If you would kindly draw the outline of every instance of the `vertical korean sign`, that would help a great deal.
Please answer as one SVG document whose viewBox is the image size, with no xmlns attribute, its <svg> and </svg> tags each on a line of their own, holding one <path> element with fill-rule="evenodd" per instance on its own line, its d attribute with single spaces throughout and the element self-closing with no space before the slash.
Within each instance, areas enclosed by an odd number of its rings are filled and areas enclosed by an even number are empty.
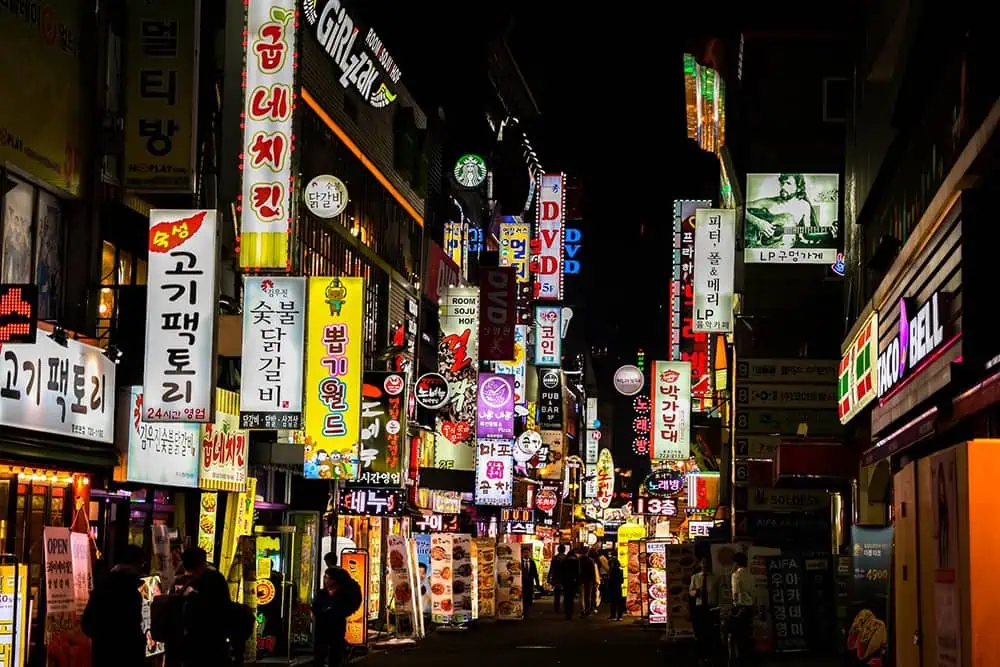
<svg viewBox="0 0 1000 667">
<path fill-rule="evenodd" d="M 515 280 L 513 269 L 509 267 L 484 267 L 479 269 L 480 283 L 480 296 L 481 314 L 479 326 L 480 344 L 480 361 L 497 360 L 505 361 L 514 359 L 514 328 L 516 321 L 516 303 Z"/>
<path fill-rule="evenodd" d="M 197 80 L 199 45 L 199 2 L 171 0 L 146 0 L 129 4 L 127 15 L 129 19 L 126 88 L 126 116 L 124 158 L 125 186 L 136 192 L 193 193 L 196 137 L 196 114 L 198 109 Z"/>
<path fill-rule="evenodd" d="M 563 264 L 564 258 L 563 239 L 564 223 L 563 214 L 565 201 L 564 184 L 564 174 L 546 174 L 541 177 L 537 207 L 537 232 L 538 250 L 535 262 L 531 269 L 535 276 L 534 295 L 536 299 L 558 301 L 563 299 Z"/>
<path fill-rule="evenodd" d="M 697 209 L 696 214 L 694 258 L 694 311 L 693 332 L 731 333 L 733 329 L 733 303 L 735 248 L 735 209 Z"/>
<path fill-rule="evenodd" d="M 690 362 L 655 361 L 653 367 L 652 409 L 653 419 L 650 458 L 654 460 L 675 460 L 688 459 L 690 455 L 691 387 Z"/>
<path fill-rule="evenodd" d="M 302 428 L 302 376 L 306 297 L 306 277 L 247 277 L 245 281 L 243 321 L 243 360 L 240 396 L 240 428 L 283 429 L 297 430 Z"/>
<path fill-rule="evenodd" d="M 507 506 L 512 505 L 513 473 L 513 445 L 511 440 L 479 440 L 478 444 L 475 495 L 475 504 L 480 505 Z"/>
<path fill-rule="evenodd" d="M 403 485 L 402 440 L 406 432 L 406 379 L 401 373 L 365 371 L 362 389 L 362 401 L 359 475 L 356 482 L 366 486 L 384 486 L 399 487 Z"/>
<path fill-rule="evenodd" d="M 309 277 L 306 319 L 310 329 L 306 346 L 305 427 L 306 442 L 304 474 L 306 478 L 333 479 L 353 479 L 357 476 L 361 410 L 363 316 L 365 301 L 365 282 L 363 278 Z"/>
<path fill-rule="evenodd" d="M 535 306 L 535 344 L 534 365 L 541 367 L 557 367 L 561 365 L 561 346 L 562 342 L 561 327 L 561 308 L 550 306 Z"/>
<path fill-rule="evenodd" d="M 149 422 L 212 422 L 215 390 L 215 347 L 214 333 L 216 309 L 217 225 L 216 212 L 207 210 L 151 210 L 150 218 L 143 420 Z"/>
<path fill-rule="evenodd" d="M 676 200 L 674 204 L 674 238 L 672 278 L 670 282 L 670 360 L 691 362 L 691 394 L 695 401 L 695 407 L 700 409 L 702 399 L 712 399 L 714 380 L 708 334 L 694 331 L 694 264 L 696 215 L 698 209 L 711 207 L 711 201 L 691 200 Z"/>
<path fill-rule="evenodd" d="M 216 418 L 214 423 L 203 425 L 201 444 L 201 463 L 198 475 L 199 487 L 203 489 L 242 492 L 246 490 L 247 482 L 249 443 L 248 432 L 239 429 L 240 418 L 239 394 L 230 390 L 216 389 Z"/>
<path fill-rule="evenodd" d="M 439 373 L 448 381 L 450 391 L 449 402 L 438 411 L 434 467 L 471 471 L 475 469 L 476 410 L 478 369 L 479 292 L 474 288 L 447 288 L 444 293 L 439 313 L 440 336 L 438 348 Z"/>
<path fill-rule="evenodd" d="M 527 410 L 526 387 L 525 388 L 527 363 L 526 350 L 528 335 L 528 327 L 524 325 L 515 325 L 514 330 L 514 356 L 512 361 L 498 361 L 494 363 L 494 369 L 497 373 L 512 376 L 514 385 L 514 405 L 518 414 L 525 414 Z"/>
<path fill-rule="evenodd" d="M 477 438 L 502 439 L 512 440 L 514 436 L 514 393 L 512 376 L 499 374 L 480 373 L 478 383 Z"/>
<path fill-rule="evenodd" d="M 243 269 L 290 270 L 289 239 L 291 229 L 293 128 L 295 53 L 295 0 L 247 0 L 246 54 L 243 149 L 240 243 L 240 264 Z"/>
<path fill-rule="evenodd" d="M 529 262 L 530 227 L 527 223 L 519 222 L 502 222 L 499 228 L 499 265 L 505 267 L 514 267 L 517 283 L 526 283 L 530 279 Z"/>
</svg>

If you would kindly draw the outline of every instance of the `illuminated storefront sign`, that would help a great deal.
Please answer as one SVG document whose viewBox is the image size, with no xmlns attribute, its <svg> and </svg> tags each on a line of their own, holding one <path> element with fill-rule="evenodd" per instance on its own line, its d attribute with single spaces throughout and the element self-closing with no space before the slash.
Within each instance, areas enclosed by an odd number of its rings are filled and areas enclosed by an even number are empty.
<svg viewBox="0 0 1000 667">
<path fill-rule="evenodd" d="M 534 362 L 535 366 L 556 367 L 561 366 L 562 354 L 561 317 L 562 308 L 549 306 L 535 306 L 535 355 Z"/>
<path fill-rule="evenodd" d="M 669 469 L 653 470 L 643 482 L 643 487 L 649 495 L 659 497 L 673 497 L 681 493 L 686 487 L 686 479 L 685 474 L 677 470 Z"/>
<path fill-rule="evenodd" d="M 838 413 L 841 423 L 845 424 L 876 397 L 878 367 L 877 367 L 879 324 L 878 312 L 872 312 L 843 354 L 839 367 L 838 390 Z"/>
<path fill-rule="evenodd" d="M 633 429 L 634 433 L 632 447 L 635 454 L 642 456 L 648 455 L 650 450 L 651 416 L 651 406 L 649 396 L 642 394 L 633 397 Z"/>
<path fill-rule="evenodd" d="M 239 429 L 240 416 L 239 394 L 235 392 L 216 388 L 216 410 L 215 423 L 203 425 L 201 437 L 201 462 L 199 470 L 198 483 L 201 489 L 235 492 L 244 492 L 247 487 L 247 482 L 249 451 L 249 432 Z"/>
<path fill-rule="evenodd" d="M 699 64 L 692 54 L 683 54 L 687 132 L 688 138 L 694 141 L 704 150 L 719 154 L 725 143 L 726 121 L 725 88 L 723 78 L 715 69 Z"/>
<path fill-rule="evenodd" d="M 694 312 L 693 331 L 709 333 L 731 333 L 733 329 L 733 308 L 736 212 L 732 209 L 698 209 L 696 215 L 694 257 Z"/>
<path fill-rule="evenodd" d="M 747 174 L 744 232 L 744 263 L 799 264 L 833 264 L 837 258 L 839 238 L 838 212 L 840 199 L 838 174 L 774 173 L 770 174 Z"/>
<path fill-rule="evenodd" d="M 399 91 L 393 92 L 401 77 L 401 71 L 376 33 L 370 27 L 366 32 L 362 43 L 357 43 L 362 31 L 342 6 L 342 0 L 312 0 L 304 3 L 304 12 L 307 23 L 315 28 L 315 37 L 323 48 L 340 70 L 339 84 L 347 90 L 354 89 L 372 108 L 381 109 L 387 107 L 397 99 Z"/>
<path fill-rule="evenodd" d="M 514 359 L 514 351 L 516 312 L 516 283 L 513 269 L 508 267 L 480 267 L 479 276 L 481 315 L 479 324 L 480 346 L 480 361 L 495 360 L 508 361 Z"/>
<path fill-rule="evenodd" d="M 597 487 L 595 501 L 595 505 L 603 509 L 609 507 L 614 494 L 615 473 L 612 455 L 610 450 L 605 448 L 600 450 L 598 461 L 596 467 L 596 481 Z"/>
<path fill-rule="evenodd" d="M 517 222 L 501 222 L 499 229 L 499 260 L 500 266 L 510 266 L 514 267 L 518 283 L 526 283 L 530 280 L 529 263 L 530 227 L 527 223 Z"/>
<path fill-rule="evenodd" d="M 242 188 L 240 238 L 240 266 L 244 269 L 290 270 L 289 242 L 292 216 L 292 192 L 293 114 L 296 102 L 295 81 L 296 55 L 296 0 L 248 0 L 244 90 Z"/>
<path fill-rule="evenodd" d="M 643 372 L 637 367 L 633 365 L 626 365 L 618 368 L 615 373 L 613 379 L 613 383 L 616 390 L 621 394 L 625 396 L 633 396 L 640 392 L 644 386 L 645 382 Z"/>
<path fill-rule="evenodd" d="M 582 232 L 576 228 L 568 228 L 565 230 L 564 251 L 565 258 L 564 263 L 564 274 L 569 275 L 580 274 L 580 269 L 579 252 L 582 246 Z"/>
<path fill-rule="evenodd" d="M 531 269 L 535 276 L 535 286 L 534 295 L 536 299 L 560 301 L 563 297 L 563 261 L 565 190 L 564 174 L 546 174 L 542 176 L 537 207 L 538 245 L 537 257 Z"/>
<path fill-rule="evenodd" d="M 349 202 L 349 194 L 346 186 L 339 178 L 329 175 L 319 175 L 310 180 L 303 192 L 303 200 L 311 214 L 323 219 L 332 219 L 342 214 L 346 209 Z"/>
<path fill-rule="evenodd" d="M 450 221 L 445 223 L 444 228 L 444 249 L 450 259 L 459 267 L 463 267 L 461 273 L 465 274 L 464 268 L 466 264 L 465 260 L 466 236 L 466 228 L 465 223 Z"/>
<path fill-rule="evenodd" d="M 690 375 L 690 364 L 686 362 L 655 361 L 653 365 L 652 413 L 653 414 L 651 460 L 672 460 L 687 459 L 690 455 L 691 398 Z"/>
<path fill-rule="evenodd" d="M 507 506 L 512 505 L 513 477 L 513 442 L 509 440 L 479 440 L 476 459 L 475 504 L 480 505 Z"/>
<path fill-rule="evenodd" d="M 672 278 L 670 282 L 670 360 L 689 362 L 691 367 L 691 387 L 692 409 L 701 410 L 705 402 L 713 399 L 714 379 L 708 334 L 694 331 L 694 264 L 696 213 L 698 209 L 711 207 L 712 203 L 706 200 L 676 200 L 674 204 L 674 238 Z"/>
<path fill-rule="evenodd" d="M 449 401 L 437 414 L 437 433 L 435 445 L 435 468 L 473 471 L 475 467 L 477 389 L 479 358 L 479 343 L 478 339 L 480 304 L 478 288 L 453 288 L 445 289 L 439 313 L 440 341 L 438 359 L 438 371 L 449 383 Z"/>
<path fill-rule="evenodd" d="M 402 440 L 406 432 L 406 379 L 402 374 L 390 372 L 365 371 L 363 376 L 360 448 L 360 465 L 356 481 L 359 485 L 397 487 L 403 484 Z"/>
<path fill-rule="evenodd" d="M 453 170 L 453 174 L 457 183 L 467 188 L 475 188 L 479 186 L 486 180 L 487 172 L 487 167 L 485 162 L 482 157 L 474 154 L 467 154 L 462 156 L 457 160 Z"/>
<path fill-rule="evenodd" d="M 950 303 L 947 295 L 941 292 L 936 292 L 917 310 L 914 300 L 908 297 L 901 298 L 899 302 L 899 331 L 897 337 L 893 338 L 886 349 L 882 351 L 878 358 L 878 397 L 882 398 L 887 392 L 919 368 L 922 362 L 929 357 L 949 340 L 950 328 L 949 309 Z"/>
<path fill-rule="evenodd" d="M 36 340 L 38 311 L 38 287 L 30 284 L 0 284 L 0 345 L 7 344 L 34 344 Z"/>
<path fill-rule="evenodd" d="M 676 516 L 678 511 L 676 500 L 672 499 L 650 498 L 639 497 L 632 501 L 632 515 L 641 515 Z"/>
</svg>

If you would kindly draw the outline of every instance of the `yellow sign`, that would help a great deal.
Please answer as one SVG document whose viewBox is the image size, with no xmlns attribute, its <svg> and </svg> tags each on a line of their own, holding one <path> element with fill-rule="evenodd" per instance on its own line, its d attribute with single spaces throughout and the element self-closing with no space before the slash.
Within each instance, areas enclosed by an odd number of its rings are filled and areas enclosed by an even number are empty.
<svg viewBox="0 0 1000 667">
<path fill-rule="evenodd" d="M 369 604 L 368 577 L 367 571 L 368 565 L 368 555 L 364 552 L 345 552 L 341 553 L 341 565 L 361 587 L 363 604 L 347 619 L 347 627 L 345 638 L 349 645 L 365 645 L 367 641 L 367 612 Z"/>
<path fill-rule="evenodd" d="M 500 266 L 511 266 L 515 268 L 517 282 L 524 283 L 530 281 L 529 262 L 530 226 L 526 223 L 502 223 L 499 228 L 500 238 L 500 252 L 499 262 Z"/>
<path fill-rule="evenodd" d="M 273 583 L 268 579 L 261 579 L 256 582 L 256 596 L 258 606 L 264 606 L 273 601 L 276 595 L 276 589 Z"/>
<path fill-rule="evenodd" d="M 18 566 L 15 574 L 15 566 L 11 565 L 0 566 L 0 667 L 23 667 L 25 660 L 28 625 L 27 606 L 25 602 L 29 593 L 27 589 L 27 568 L 23 565 Z M 17 594 L 15 598 L 15 587 Z"/>
<path fill-rule="evenodd" d="M 124 169 L 125 186 L 132 190 L 150 192 L 192 192 L 194 183 L 194 155 L 196 99 L 195 88 L 198 47 L 195 10 L 198 3 L 193 0 L 146 0 L 129 3 L 127 70 L 125 83 L 127 111 L 125 126 Z"/>
<path fill-rule="evenodd" d="M 4 90 L 4 102 L 0 107 L 0 163 L 6 162 L 74 195 L 80 194 L 81 168 L 84 163 L 81 104 L 80 21 L 85 14 L 84 3 L 79 0 L 48 0 L 44 3 L 30 2 L 4 2 L 0 14 L 0 62 L 8 63 L 0 71 L 0 90 Z"/>
<path fill-rule="evenodd" d="M 210 561 L 214 562 L 214 557 L 216 538 L 218 494 L 214 492 L 202 492 L 200 501 L 198 535 L 198 546 L 205 550 Z"/>
<path fill-rule="evenodd" d="M 618 558 L 623 570 L 623 595 L 627 595 L 629 563 L 628 550 L 628 543 L 631 541 L 637 541 L 645 538 L 647 533 L 645 528 L 641 525 L 630 523 L 626 523 L 619 526 L 617 539 L 618 551 Z"/>
<path fill-rule="evenodd" d="M 304 466 L 304 476 L 309 479 L 355 479 L 358 471 L 361 406 L 363 320 L 365 300 L 365 282 L 363 278 L 310 277 L 309 282 L 308 303 L 305 395 L 304 399 L 306 440 Z"/>
</svg>

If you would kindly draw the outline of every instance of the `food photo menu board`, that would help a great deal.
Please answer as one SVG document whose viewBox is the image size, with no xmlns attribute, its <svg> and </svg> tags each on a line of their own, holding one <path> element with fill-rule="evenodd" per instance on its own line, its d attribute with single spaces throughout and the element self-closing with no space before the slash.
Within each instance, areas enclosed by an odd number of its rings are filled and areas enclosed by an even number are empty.
<svg viewBox="0 0 1000 667">
<path fill-rule="evenodd" d="M 475 538 L 477 566 L 477 590 L 478 610 L 480 618 L 494 618 L 496 614 L 496 544 L 492 538 Z"/>
<path fill-rule="evenodd" d="M 645 544 L 646 550 L 646 566 L 645 571 L 646 593 L 648 608 L 648 616 L 650 624 L 665 624 L 668 619 L 668 594 L 666 564 L 666 542 L 649 542 Z"/>
<path fill-rule="evenodd" d="M 477 616 L 475 612 L 477 607 L 474 586 L 474 573 L 472 561 L 473 551 L 472 539 L 470 535 L 462 534 L 453 534 L 452 539 L 452 595 L 454 611 L 452 621 L 458 623 L 464 623 L 474 620 Z"/>
<path fill-rule="evenodd" d="M 497 601 L 497 618 L 501 620 L 517 620 L 523 618 L 523 600 L 521 563 L 522 557 L 522 545 L 518 543 L 505 543 L 497 545 L 496 571 Z"/>
<path fill-rule="evenodd" d="M 431 538 L 430 561 L 431 568 L 430 579 L 431 609 L 431 618 L 434 623 L 450 623 L 454 612 L 452 585 L 453 578 L 452 563 L 453 535 L 449 534 L 433 534 Z"/>
<path fill-rule="evenodd" d="M 641 543 L 637 541 L 630 541 L 627 546 L 628 554 L 626 609 L 627 614 L 631 616 L 643 616 L 642 594 L 640 554 Z"/>
<path fill-rule="evenodd" d="M 414 565 L 406 539 L 399 535 L 388 535 L 387 540 L 389 571 L 389 577 L 398 625 L 408 633 L 417 634 L 418 625 L 416 615 L 419 596 L 418 590 L 415 586 L 414 573 Z"/>
</svg>

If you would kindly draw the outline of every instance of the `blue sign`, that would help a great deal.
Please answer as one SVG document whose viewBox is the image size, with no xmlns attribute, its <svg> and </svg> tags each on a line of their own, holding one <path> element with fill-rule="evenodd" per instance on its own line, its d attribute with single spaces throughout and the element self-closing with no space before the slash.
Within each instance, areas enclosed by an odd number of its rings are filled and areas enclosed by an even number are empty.
<svg viewBox="0 0 1000 667">
<path fill-rule="evenodd" d="M 570 275 L 580 273 L 580 264 L 579 260 L 575 259 L 582 245 L 582 233 L 579 229 L 573 228 L 568 228 L 565 230 L 564 247 L 565 258 L 564 265 L 564 274 Z"/>
</svg>

